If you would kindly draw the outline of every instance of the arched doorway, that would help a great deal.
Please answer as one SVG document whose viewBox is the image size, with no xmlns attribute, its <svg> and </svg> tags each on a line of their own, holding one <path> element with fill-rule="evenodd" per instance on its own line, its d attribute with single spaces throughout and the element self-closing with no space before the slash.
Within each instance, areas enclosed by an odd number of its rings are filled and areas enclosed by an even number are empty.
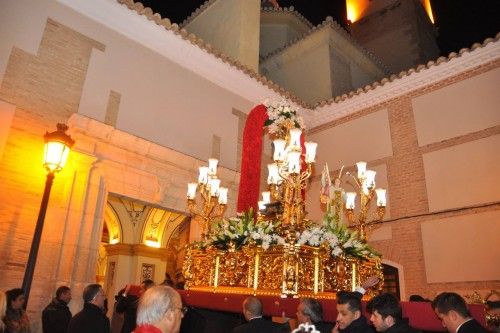
<svg viewBox="0 0 500 333">
<path fill-rule="evenodd" d="M 188 241 L 190 220 L 185 214 L 114 194 L 109 194 L 107 199 L 104 217 L 104 223 L 99 250 L 99 256 L 96 269 L 96 280 L 104 286 L 108 299 L 113 300 L 115 295 L 128 283 L 139 284 L 146 279 L 150 279 L 157 283 L 163 282 L 166 272 L 174 275 L 182 266 L 183 256 L 180 250 Z"/>
<path fill-rule="evenodd" d="M 405 297 L 403 274 L 402 266 L 394 262 L 384 259 L 382 261 L 384 280 L 383 292 L 392 294 L 400 300 Z"/>
</svg>

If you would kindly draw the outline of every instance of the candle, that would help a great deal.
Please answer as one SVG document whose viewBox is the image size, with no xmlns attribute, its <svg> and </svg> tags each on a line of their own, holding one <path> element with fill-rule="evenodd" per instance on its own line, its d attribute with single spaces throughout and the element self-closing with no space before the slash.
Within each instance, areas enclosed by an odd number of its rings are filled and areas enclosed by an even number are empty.
<svg viewBox="0 0 500 333">
<path fill-rule="evenodd" d="M 291 174 L 296 174 L 300 173 L 300 152 L 297 152 L 293 151 L 288 153 L 288 172 Z"/>
<path fill-rule="evenodd" d="M 195 198 L 196 194 L 197 186 L 199 184 L 195 183 L 188 183 L 188 187 L 187 196 L 188 199 L 193 200 Z"/>
<path fill-rule="evenodd" d="M 268 164 L 268 174 L 267 183 L 271 185 L 276 184 L 278 184 L 279 174 L 277 165 L 273 163 L 274 164 Z"/>
<path fill-rule="evenodd" d="M 210 195 L 213 197 L 217 197 L 219 193 L 219 189 L 220 183 L 221 181 L 218 179 L 210 179 L 209 183 L 210 191 Z"/>
<path fill-rule="evenodd" d="M 269 203 L 271 202 L 270 198 L 270 194 L 272 194 L 268 191 L 264 191 L 266 192 L 262 192 L 262 201 L 265 203 Z"/>
<path fill-rule="evenodd" d="M 300 129 L 294 128 L 289 131 L 290 137 L 290 144 L 291 148 L 296 149 L 300 149 L 301 145 L 300 140 L 302 132 Z"/>
<path fill-rule="evenodd" d="M 273 160 L 276 161 L 282 162 L 285 158 L 285 147 L 286 143 L 285 140 L 279 139 L 273 140 L 274 150 Z"/>
<path fill-rule="evenodd" d="M 346 195 L 346 205 L 345 203 L 346 209 L 354 209 L 355 207 L 355 203 L 356 193 L 354 192 L 347 192 Z"/>
<path fill-rule="evenodd" d="M 313 142 L 305 142 L 306 153 L 305 160 L 306 163 L 313 163 L 315 160 L 316 151 L 317 147 L 317 143 Z"/>
<path fill-rule="evenodd" d="M 209 168 L 205 166 L 201 166 L 203 167 L 199 167 L 199 174 L 198 183 L 206 185 L 208 181 L 208 174 Z"/>
<path fill-rule="evenodd" d="M 217 171 L 218 160 L 214 158 L 210 158 L 208 161 L 209 163 L 208 170 L 208 174 L 214 176 L 212 175 L 216 175 Z"/>
<path fill-rule="evenodd" d="M 366 170 L 365 173 L 365 178 L 366 176 L 365 183 L 367 188 L 370 189 L 374 187 L 375 187 L 375 181 L 376 171 L 370 170 Z"/>
<path fill-rule="evenodd" d="M 377 197 L 377 206 L 381 207 L 385 207 L 386 205 L 386 190 L 381 188 L 378 188 L 374 191 L 376 191 Z"/>
<path fill-rule="evenodd" d="M 228 188 L 222 187 L 220 187 L 219 190 L 219 196 L 218 200 L 219 204 L 227 204 Z"/>
<path fill-rule="evenodd" d="M 258 204 L 259 210 L 264 210 L 266 209 L 265 202 L 263 201 L 258 201 Z"/>
</svg>

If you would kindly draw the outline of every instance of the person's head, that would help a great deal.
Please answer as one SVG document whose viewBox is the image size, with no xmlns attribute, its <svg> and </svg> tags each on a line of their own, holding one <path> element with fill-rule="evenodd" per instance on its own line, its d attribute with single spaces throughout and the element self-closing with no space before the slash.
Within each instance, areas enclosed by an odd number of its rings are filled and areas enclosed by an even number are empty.
<svg viewBox="0 0 500 333">
<path fill-rule="evenodd" d="M 147 279 L 143 281 L 140 286 L 141 286 L 141 294 L 142 294 L 148 289 L 154 286 L 154 281 L 150 280 L 151 279 Z"/>
<path fill-rule="evenodd" d="M 336 320 L 340 329 L 345 329 L 356 319 L 360 318 L 361 314 L 361 304 L 360 297 L 354 293 L 350 292 L 338 292 L 337 295 L 337 316 Z"/>
<path fill-rule="evenodd" d="M 402 319 L 402 309 L 400 304 L 396 297 L 388 293 L 384 293 L 377 296 L 372 299 L 367 305 L 367 311 L 371 313 L 370 319 L 375 328 L 377 332 L 385 332 L 389 328 L 398 322 Z"/>
<path fill-rule="evenodd" d="M 86 286 L 83 292 L 83 297 L 84 303 L 89 303 L 97 306 L 102 309 L 104 308 L 104 302 L 106 298 L 106 296 L 100 284 L 91 284 L 87 286 Z"/>
<path fill-rule="evenodd" d="M 455 293 L 449 292 L 443 292 L 434 299 L 432 303 L 432 307 L 438 317 L 441 321 L 443 326 L 450 332 L 455 332 L 458 327 L 466 320 L 471 317 L 464 299 L 459 295 Z"/>
<path fill-rule="evenodd" d="M 162 331 L 162 333 L 175 333 L 179 332 L 181 320 L 185 312 L 179 295 L 172 287 L 161 285 L 149 288 L 142 296 L 140 299 L 137 314 L 137 325 L 144 325 L 148 324 L 156 327 Z"/>
<path fill-rule="evenodd" d="M 409 301 L 414 302 L 426 302 L 427 300 L 423 297 L 419 295 L 412 295 L 409 297 Z"/>
<path fill-rule="evenodd" d="M 320 302 L 315 299 L 311 298 L 302 298 L 299 303 L 297 310 L 297 319 L 299 323 L 310 323 L 314 324 L 323 320 L 323 312 L 322 307 Z"/>
<path fill-rule="evenodd" d="M 261 302 L 257 297 L 251 296 L 245 299 L 243 303 L 242 309 L 244 317 L 248 321 L 253 318 L 257 317 L 262 316 L 263 307 Z"/>
<path fill-rule="evenodd" d="M 7 308 L 15 310 L 18 310 L 22 308 L 24 304 L 25 300 L 24 292 L 23 290 L 19 288 L 15 288 L 15 289 L 8 290 L 6 293 L 7 299 Z"/>
<path fill-rule="evenodd" d="M 71 301 L 72 297 L 71 294 L 71 290 L 69 287 L 65 286 L 61 286 L 57 288 L 56 293 L 56 299 L 63 302 L 67 304 Z"/>
</svg>

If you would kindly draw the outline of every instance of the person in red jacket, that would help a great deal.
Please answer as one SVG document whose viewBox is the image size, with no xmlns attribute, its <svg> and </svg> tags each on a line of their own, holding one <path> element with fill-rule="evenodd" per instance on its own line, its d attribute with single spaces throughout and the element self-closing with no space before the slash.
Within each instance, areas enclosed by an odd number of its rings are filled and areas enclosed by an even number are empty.
<svg viewBox="0 0 500 333">
<path fill-rule="evenodd" d="M 181 321 L 188 308 L 183 307 L 180 295 L 172 287 L 160 285 L 148 289 L 140 298 L 137 313 L 137 326 L 133 333 L 178 333 L 180 328 Z"/>
</svg>

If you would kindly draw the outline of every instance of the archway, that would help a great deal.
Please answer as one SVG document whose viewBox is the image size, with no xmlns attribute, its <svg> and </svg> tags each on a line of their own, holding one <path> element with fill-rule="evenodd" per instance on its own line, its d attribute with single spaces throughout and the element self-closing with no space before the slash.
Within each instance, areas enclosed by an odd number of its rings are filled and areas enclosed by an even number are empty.
<svg viewBox="0 0 500 333">
<path fill-rule="evenodd" d="M 383 292 L 391 293 L 399 299 L 405 299 L 405 295 L 404 276 L 403 267 L 399 264 L 386 259 L 383 259 L 382 261 L 384 280 Z"/>
</svg>

